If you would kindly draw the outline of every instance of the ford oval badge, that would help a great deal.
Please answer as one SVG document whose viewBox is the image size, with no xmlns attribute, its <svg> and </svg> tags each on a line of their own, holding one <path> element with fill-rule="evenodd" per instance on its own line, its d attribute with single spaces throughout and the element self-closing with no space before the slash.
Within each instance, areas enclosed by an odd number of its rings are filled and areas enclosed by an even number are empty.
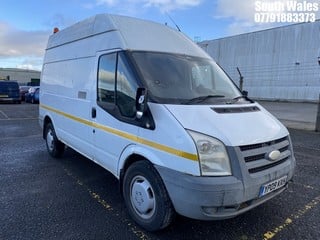
<svg viewBox="0 0 320 240">
<path fill-rule="evenodd" d="M 274 150 L 267 154 L 269 160 L 271 161 L 275 161 L 278 160 L 281 154 L 279 150 Z"/>
</svg>

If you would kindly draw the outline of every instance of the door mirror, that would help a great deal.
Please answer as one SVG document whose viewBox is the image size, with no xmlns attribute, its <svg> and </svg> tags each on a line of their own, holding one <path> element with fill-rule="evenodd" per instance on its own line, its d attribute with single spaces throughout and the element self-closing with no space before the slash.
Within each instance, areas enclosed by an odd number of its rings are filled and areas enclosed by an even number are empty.
<svg viewBox="0 0 320 240">
<path fill-rule="evenodd" d="M 136 94 L 136 117 L 139 119 L 141 119 L 146 111 L 147 111 L 147 100 L 148 102 L 147 89 L 145 88 L 138 88 Z"/>
<path fill-rule="evenodd" d="M 243 96 L 248 97 L 248 91 L 243 90 L 242 92 Z"/>
</svg>

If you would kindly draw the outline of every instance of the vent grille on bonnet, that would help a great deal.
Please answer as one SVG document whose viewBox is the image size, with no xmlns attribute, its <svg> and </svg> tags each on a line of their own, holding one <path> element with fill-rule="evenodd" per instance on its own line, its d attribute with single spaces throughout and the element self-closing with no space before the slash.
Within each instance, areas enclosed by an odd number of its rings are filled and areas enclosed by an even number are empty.
<svg viewBox="0 0 320 240">
<path fill-rule="evenodd" d="M 217 113 L 221 114 L 228 113 L 238 113 L 253 112 L 260 111 L 260 110 L 257 106 L 253 106 L 251 107 L 227 107 L 229 108 L 224 107 L 220 107 L 210 108 L 213 110 Z"/>
</svg>

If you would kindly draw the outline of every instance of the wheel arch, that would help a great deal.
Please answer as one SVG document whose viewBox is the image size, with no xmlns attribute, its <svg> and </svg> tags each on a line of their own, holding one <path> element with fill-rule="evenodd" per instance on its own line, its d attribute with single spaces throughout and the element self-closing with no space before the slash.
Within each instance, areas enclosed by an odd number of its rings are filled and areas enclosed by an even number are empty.
<svg viewBox="0 0 320 240">
<path fill-rule="evenodd" d="M 43 122 L 42 133 L 43 139 L 45 139 L 46 128 L 49 123 L 50 123 L 54 126 L 52 119 L 49 115 L 46 115 L 44 118 Z"/>
<path fill-rule="evenodd" d="M 145 147 L 134 144 L 129 144 L 122 152 L 119 161 L 117 174 L 119 178 L 120 189 L 122 193 L 122 189 L 123 179 L 128 168 L 134 163 L 140 161 L 146 161 L 153 165 L 163 165 L 162 161 L 156 155 L 153 151 L 146 148 Z"/>
<path fill-rule="evenodd" d="M 139 161 L 141 155 L 131 155 L 131 161 L 127 162 L 127 171 L 122 171 L 124 172 L 120 189 L 129 213 L 134 220 L 142 227 L 149 231 L 156 231 L 167 227 L 173 220 L 176 214 L 172 201 L 161 176 L 156 168 L 152 164 L 150 161 Z"/>
</svg>

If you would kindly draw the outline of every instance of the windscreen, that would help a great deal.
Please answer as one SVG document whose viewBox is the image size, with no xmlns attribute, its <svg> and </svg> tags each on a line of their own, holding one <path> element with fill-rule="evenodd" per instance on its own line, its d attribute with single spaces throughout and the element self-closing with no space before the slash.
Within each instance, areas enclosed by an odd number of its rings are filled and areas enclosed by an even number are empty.
<svg viewBox="0 0 320 240">
<path fill-rule="evenodd" d="M 240 96 L 241 94 L 237 88 L 224 72 L 213 60 L 209 59 L 180 55 L 164 53 L 144 52 L 133 52 L 132 55 L 135 62 L 136 63 L 151 96 L 158 102 L 180 104 L 185 104 L 198 103 L 192 100 L 202 99 L 201 103 L 210 103 L 227 99 L 233 99 Z"/>
<path fill-rule="evenodd" d="M 0 82 L 0 92 L 3 93 L 7 93 L 12 94 L 10 93 L 15 93 L 19 92 L 19 87 L 17 83 L 15 82 L 7 82 L 3 81 L 5 82 Z"/>
</svg>

